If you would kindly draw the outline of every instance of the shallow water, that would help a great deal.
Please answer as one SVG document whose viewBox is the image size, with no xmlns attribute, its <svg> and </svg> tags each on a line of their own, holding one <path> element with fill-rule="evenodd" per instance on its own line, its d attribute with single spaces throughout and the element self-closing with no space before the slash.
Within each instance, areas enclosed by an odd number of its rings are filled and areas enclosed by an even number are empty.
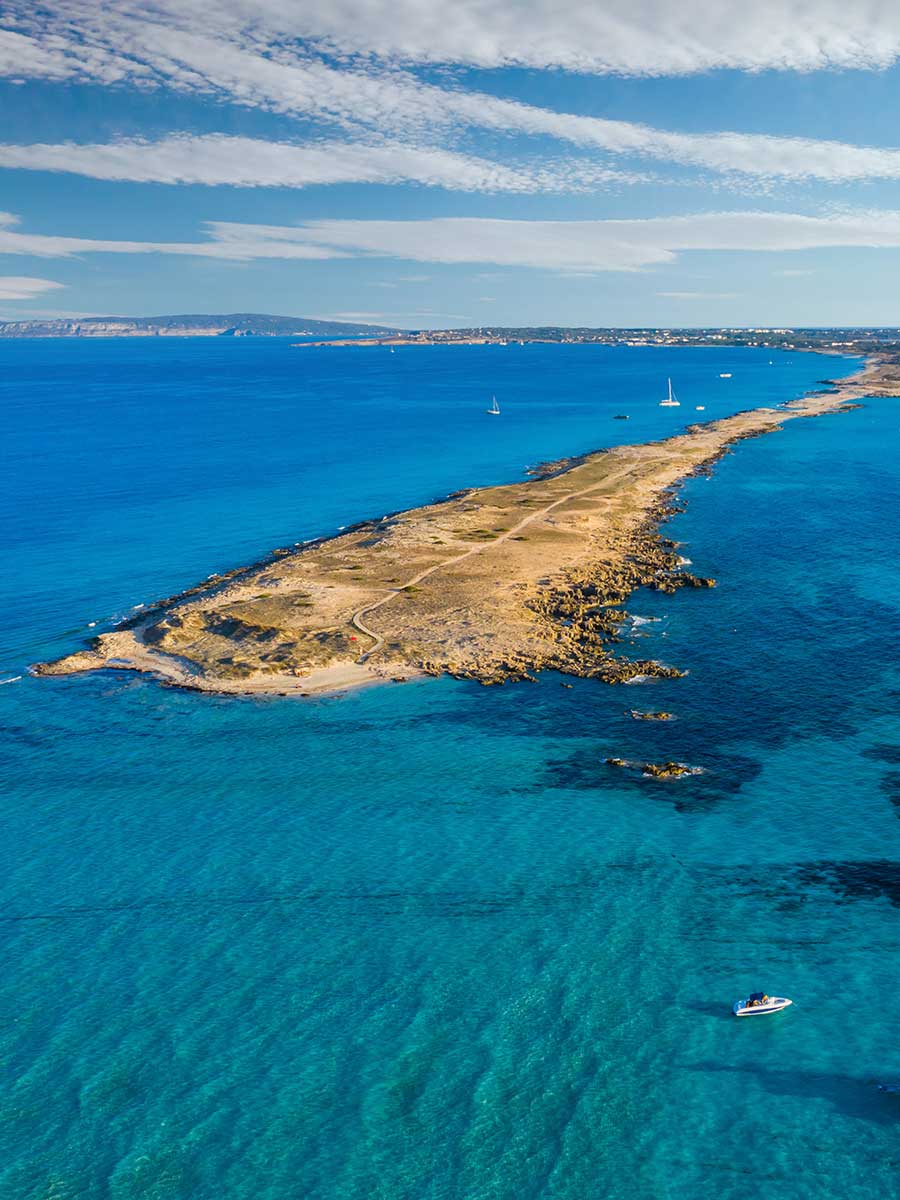
<svg viewBox="0 0 900 1200">
<path fill-rule="evenodd" d="M 783 432 L 740 445 L 706 478 L 686 484 L 687 509 L 668 528 L 716 590 L 632 597 L 631 611 L 662 620 L 638 627 L 632 648 L 690 669 L 687 678 L 616 688 L 555 677 L 494 690 L 440 679 L 317 701 L 214 699 L 110 674 L 2 686 L 4 821 L 0 878 L 2 1102 L 0 1196 L 36 1198 L 539 1197 L 828 1196 L 896 1195 L 898 1098 L 877 1091 L 876 1080 L 900 1080 L 896 990 L 900 865 L 899 572 L 892 551 L 900 533 L 900 408 L 878 399 L 850 414 L 790 422 Z M 519 477 L 529 463 L 607 443 L 658 436 L 693 419 L 692 409 L 655 408 L 666 374 L 710 415 L 789 398 L 840 367 L 834 360 L 741 351 L 610 351 L 584 347 L 378 351 L 290 351 L 282 342 L 185 344 L 0 343 L 9 455 L 1 513 L 8 536 L 1 679 L 18 674 L 31 658 L 75 647 L 87 625 L 280 545 L 468 484 Z M 701 765 L 705 775 L 659 782 L 604 766 L 607 754 Z M 729 1004 L 756 986 L 795 998 L 791 1011 L 758 1021 L 734 1022 Z M 660 725 L 627 719 L 627 707 L 670 708 L 678 720 Z M 499 422 L 481 418 L 491 391 L 505 408 Z"/>
</svg>

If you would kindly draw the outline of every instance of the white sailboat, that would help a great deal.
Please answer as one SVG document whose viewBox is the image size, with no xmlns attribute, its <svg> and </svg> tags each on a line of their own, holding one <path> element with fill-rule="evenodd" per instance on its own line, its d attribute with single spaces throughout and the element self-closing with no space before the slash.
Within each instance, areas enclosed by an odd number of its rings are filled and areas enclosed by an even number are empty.
<svg viewBox="0 0 900 1200">
<path fill-rule="evenodd" d="M 492 398 L 492 407 L 484 411 L 489 415 L 500 415 L 501 411 L 495 395 Z"/>
<path fill-rule="evenodd" d="M 680 402 L 676 398 L 672 388 L 672 382 L 670 377 L 668 380 L 668 393 L 667 397 L 659 402 L 659 405 L 665 407 L 671 407 L 680 406 Z"/>
</svg>

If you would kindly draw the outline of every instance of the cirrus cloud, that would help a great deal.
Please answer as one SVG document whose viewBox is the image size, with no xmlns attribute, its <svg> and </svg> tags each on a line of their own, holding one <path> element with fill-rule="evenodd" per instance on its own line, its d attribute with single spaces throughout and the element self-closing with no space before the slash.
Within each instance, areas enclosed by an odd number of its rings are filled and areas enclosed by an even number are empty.
<svg viewBox="0 0 900 1200">
<path fill-rule="evenodd" d="M 30 300 L 65 286 L 57 282 L 40 278 L 9 276 L 0 276 L 0 300 L 4 301 L 17 300 Z"/>
<path fill-rule="evenodd" d="M 435 218 L 423 220 L 316 220 L 290 226 L 207 221 L 205 241 L 175 243 L 108 240 L 21 232 L 12 214 L 0 214 L 0 253 L 62 258 L 91 253 L 186 255 L 243 262 L 259 259 L 324 260 L 333 258 L 370 257 L 439 264 L 486 264 L 568 272 L 638 271 L 674 263 L 683 253 L 712 251 L 789 252 L 829 248 L 900 249 L 900 211 L 851 211 L 823 216 L 760 211 L 699 213 L 676 217 L 562 221 L 473 218 Z"/>
<path fill-rule="evenodd" d="M 162 0 L 140 5 L 130 0 L 56 0 L 52 11 L 10 0 L 9 30 L 0 30 L 0 72 L 19 78 L 82 79 L 108 85 L 127 83 L 136 88 L 162 87 L 327 123 L 355 132 L 433 143 L 473 128 L 515 137 L 545 137 L 608 154 L 648 158 L 730 176 L 839 182 L 900 176 L 900 150 L 797 137 L 719 131 L 683 133 L 632 122 L 562 112 L 481 92 L 423 82 L 408 65 L 436 61 L 497 65 L 522 64 L 637 73 L 689 73 L 714 67 L 809 69 L 827 66 L 887 66 L 900 55 L 900 9 L 874 0 L 862 0 L 850 9 L 834 0 L 766 0 L 723 15 L 720 0 L 688 0 L 676 7 L 667 0 L 636 0 L 624 14 L 619 6 L 570 4 L 563 14 L 548 0 L 497 4 L 474 0 L 447 22 L 431 1 L 343 0 L 331 6 L 290 7 L 270 0 L 225 0 L 212 11 L 204 0 Z M 331 48 L 351 57 L 328 62 L 321 54 Z M 569 168 L 575 176 L 588 167 L 575 163 Z M 453 173 L 436 167 L 443 181 Z M 475 161 L 466 171 L 485 170 Z"/>
<path fill-rule="evenodd" d="M 613 0 L 473 0 L 454 8 L 452 18 L 431 0 L 331 0 L 328 5 L 286 4 L 281 0 L 221 0 L 213 8 L 204 0 L 55 0 L 52 9 L 10 0 L 7 21 L 14 31 L 35 41 L 39 55 L 32 64 L 50 74 L 92 72 L 115 78 L 123 72 L 152 69 L 145 59 L 151 46 L 169 69 L 179 65 L 178 42 L 185 34 L 212 35 L 223 43 L 269 52 L 274 60 L 288 60 L 298 39 L 339 54 L 374 56 L 387 62 L 460 64 L 481 67 L 521 66 L 626 75 L 684 75 L 716 69 L 758 70 L 879 69 L 896 62 L 900 54 L 900 10 L 887 0 L 757 0 L 751 5 L 723 5 L 720 0 L 634 0 L 626 7 Z"/>
<path fill-rule="evenodd" d="M 437 147 L 328 141 L 300 144 L 212 134 L 203 136 L 175 135 L 156 141 L 136 138 L 101 144 L 0 144 L 0 167 L 72 173 L 102 180 L 186 184 L 300 188 L 315 185 L 351 183 L 412 183 L 458 191 L 524 193 L 581 191 L 600 186 L 644 181 L 646 176 L 614 170 L 602 164 L 576 160 L 507 165 Z"/>
</svg>

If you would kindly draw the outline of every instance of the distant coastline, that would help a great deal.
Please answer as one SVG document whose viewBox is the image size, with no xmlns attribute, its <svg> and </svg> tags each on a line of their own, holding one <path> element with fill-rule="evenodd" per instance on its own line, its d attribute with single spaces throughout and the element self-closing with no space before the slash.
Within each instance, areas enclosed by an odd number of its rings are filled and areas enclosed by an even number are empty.
<svg viewBox="0 0 900 1200">
<path fill-rule="evenodd" d="M 836 356 L 900 354 L 900 331 L 895 327 L 828 327 L 812 328 L 756 327 L 751 328 L 717 327 L 691 328 L 523 326 L 403 330 L 393 327 L 313 318 L 247 313 L 222 314 L 181 314 L 145 317 L 114 316 L 53 318 L 0 322 L 0 339 L 27 338 L 119 338 L 264 337 L 303 338 L 292 347 L 307 350 L 338 347 L 381 348 L 456 346 L 592 345 L 632 347 L 759 348 L 783 351 L 807 351 Z"/>
<path fill-rule="evenodd" d="M 409 330 L 352 337 L 327 337 L 295 344 L 298 350 L 331 347 L 407 347 L 462 346 L 587 345 L 674 348 L 709 348 L 740 347 L 786 351 L 808 351 L 835 356 L 900 354 L 900 331 L 889 327 L 847 328 L 638 328 L 548 327 L 511 327 Z"/>
<path fill-rule="evenodd" d="M 365 335 L 389 335 L 397 331 L 390 327 L 298 317 L 248 313 L 225 314 L 184 314 L 148 317 L 79 317 L 0 322 L 0 338 L 97 338 L 152 337 L 337 337 L 350 339 Z"/>
</svg>

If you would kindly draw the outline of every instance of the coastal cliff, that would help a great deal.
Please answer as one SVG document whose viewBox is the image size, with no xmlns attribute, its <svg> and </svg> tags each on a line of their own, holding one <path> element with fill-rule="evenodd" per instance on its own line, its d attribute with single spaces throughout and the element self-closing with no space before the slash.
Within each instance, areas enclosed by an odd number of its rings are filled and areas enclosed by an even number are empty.
<svg viewBox="0 0 900 1200">
<path fill-rule="evenodd" d="M 693 473 L 707 471 L 737 441 L 777 430 L 784 421 L 838 411 L 870 392 L 900 394 L 900 374 L 881 362 L 827 392 L 810 395 L 779 409 L 761 408 L 699 425 L 667 440 L 614 448 L 556 464 L 527 482 L 464 491 L 445 501 L 362 523 L 338 537 L 275 551 L 265 562 L 227 574 L 155 605 L 130 622 L 96 638 L 90 648 L 34 668 L 37 674 L 64 674 L 108 667 L 149 672 L 171 684 L 215 692 L 306 694 L 382 679 L 404 679 L 416 674 L 447 674 L 488 684 L 529 679 L 546 668 L 616 684 L 640 676 L 681 674 L 678 664 L 630 660 L 614 652 L 629 595 L 644 585 L 669 593 L 683 587 L 709 587 L 715 582 L 684 572 L 674 543 L 659 534 L 659 525 L 673 509 L 677 485 Z"/>
</svg>

